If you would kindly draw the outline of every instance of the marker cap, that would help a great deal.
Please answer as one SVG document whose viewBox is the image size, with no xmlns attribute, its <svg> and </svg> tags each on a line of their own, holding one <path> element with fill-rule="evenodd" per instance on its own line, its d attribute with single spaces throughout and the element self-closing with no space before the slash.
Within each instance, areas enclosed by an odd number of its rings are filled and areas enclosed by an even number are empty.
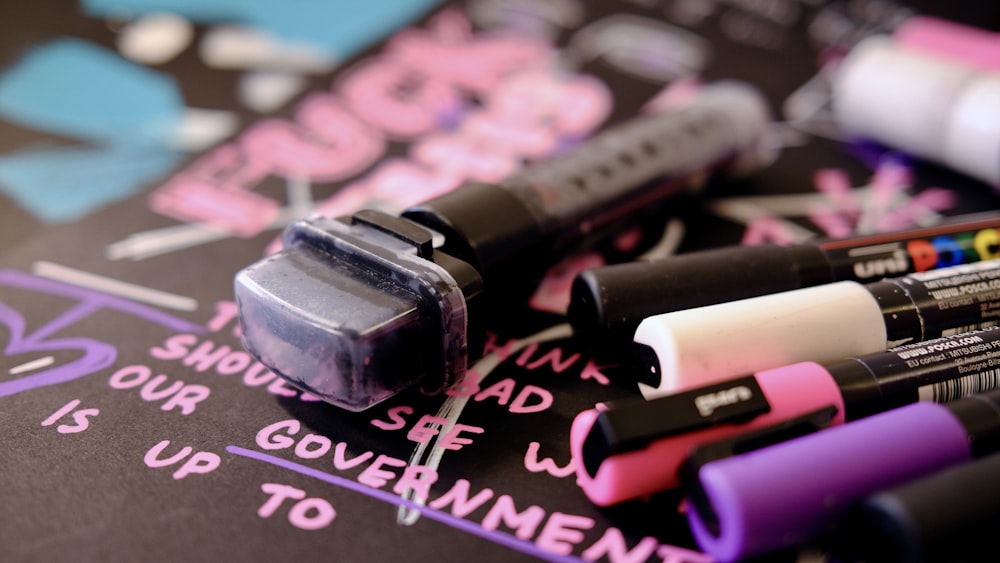
<svg viewBox="0 0 1000 563">
<path fill-rule="evenodd" d="M 604 506 L 674 488 L 680 484 L 679 468 L 692 448 L 740 432 L 769 425 L 832 404 L 837 412 L 830 421 L 836 424 L 844 423 L 844 407 L 836 384 L 824 367 L 813 362 L 804 362 L 682 393 L 645 400 L 640 398 L 613 402 L 600 408 L 584 411 L 575 418 L 571 431 L 570 446 L 577 469 L 577 482 L 592 502 Z"/>
<path fill-rule="evenodd" d="M 1000 98 L 996 97 L 1000 75 L 960 64 L 954 61 L 901 48 L 885 37 L 872 37 L 858 44 L 839 65 L 833 81 L 833 109 L 838 122 L 847 134 L 867 137 L 927 159 L 942 163 L 993 185 L 1000 184 L 1000 120 L 996 119 Z"/>
<path fill-rule="evenodd" d="M 844 514 L 850 505 L 868 494 L 971 458 L 968 434 L 960 420 L 944 406 L 931 403 L 916 403 L 859 421 L 791 440 L 744 454 L 708 463 L 701 467 L 691 493 L 703 496 L 705 503 L 689 503 L 687 514 L 693 535 L 703 551 L 720 560 L 731 561 L 801 544 L 826 530 L 828 525 Z M 693 508 L 699 505 L 712 507 L 710 512 Z"/>
<path fill-rule="evenodd" d="M 839 549 L 852 559 L 873 562 L 907 561 L 914 563 L 951 560 L 978 560 L 986 554 L 994 554 L 996 546 L 995 532 L 1000 523 L 1000 453 L 982 459 L 944 470 L 927 477 L 870 496 L 853 508 L 845 519 L 845 526 L 837 535 Z"/>
<path fill-rule="evenodd" d="M 962 63 L 993 71 L 1000 72 L 1000 33 L 928 16 L 913 16 L 901 24 L 893 33 L 894 41 L 907 49 L 920 50 L 956 60 Z"/>
<path fill-rule="evenodd" d="M 467 311 L 466 297 L 474 296 L 482 281 L 469 265 L 432 249 L 433 232 L 410 221 L 371 211 L 356 213 L 352 224 L 321 217 L 295 222 L 284 233 L 284 250 L 239 272 L 234 281 L 244 346 L 263 363 L 296 386 L 346 410 L 362 410 L 418 383 L 432 393 L 447 387 L 465 372 Z"/>
<path fill-rule="evenodd" d="M 790 247 L 764 245 L 727 247 L 672 256 L 664 260 L 618 264 L 581 272 L 573 282 L 568 316 L 575 333 L 584 338 L 611 338 L 618 342 L 631 340 L 640 322 L 648 316 L 795 289 L 833 281 L 831 270 L 820 249 L 812 245 L 798 245 Z M 739 271 L 739 280 L 734 280 L 732 274 Z"/>
<path fill-rule="evenodd" d="M 1000 73 L 993 75 L 983 73 L 977 76 L 973 82 L 964 88 L 954 103 L 950 118 L 946 128 L 942 133 L 943 157 L 946 163 L 973 176 L 991 182 L 1000 188 Z M 1000 33 L 996 40 L 1000 44 Z"/>
<path fill-rule="evenodd" d="M 651 397 L 712 382 L 743 373 L 753 372 L 804 361 L 826 362 L 886 349 L 887 333 L 880 305 L 864 285 L 846 281 L 648 317 L 639 324 L 634 337 L 636 353 L 633 365 L 642 395 Z"/>
</svg>

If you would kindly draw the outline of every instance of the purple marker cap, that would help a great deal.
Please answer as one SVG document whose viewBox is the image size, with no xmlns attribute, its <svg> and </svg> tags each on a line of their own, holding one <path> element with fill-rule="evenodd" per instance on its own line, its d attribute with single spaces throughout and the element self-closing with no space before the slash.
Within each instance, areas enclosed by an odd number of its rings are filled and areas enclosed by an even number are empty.
<svg viewBox="0 0 1000 563">
<path fill-rule="evenodd" d="M 705 464 L 699 471 L 692 495 L 702 498 L 689 503 L 687 514 L 694 538 L 705 552 L 720 560 L 736 560 L 800 544 L 820 534 L 856 501 L 873 492 L 972 458 L 968 429 L 952 411 L 939 404 L 917 403 L 865 419 L 754 451 Z"/>
</svg>

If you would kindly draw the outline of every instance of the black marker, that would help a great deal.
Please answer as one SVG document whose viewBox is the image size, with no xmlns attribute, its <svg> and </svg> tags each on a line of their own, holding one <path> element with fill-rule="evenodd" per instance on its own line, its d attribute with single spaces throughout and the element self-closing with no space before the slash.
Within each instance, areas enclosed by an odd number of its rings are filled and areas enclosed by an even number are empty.
<svg viewBox="0 0 1000 563">
<path fill-rule="evenodd" d="M 914 563 L 940 561 L 991 561 L 996 559 L 996 538 L 994 534 L 1000 522 L 1000 454 L 993 454 L 987 457 L 951 468 L 868 497 L 847 513 L 834 550 L 852 559 L 871 563 L 903 561 Z"/>
<path fill-rule="evenodd" d="M 706 88 L 696 100 L 678 111 L 642 117 L 598 135 L 569 154 L 531 168 L 498 185 L 470 184 L 417 206 L 396 217 L 373 211 L 362 211 L 344 219 L 315 218 L 293 224 L 285 231 L 284 250 L 241 271 L 234 280 L 244 346 L 269 368 L 298 387 L 348 410 L 362 410 L 418 383 L 429 393 L 454 385 L 464 374 L 471 355 L 478 355 L 481 347 L 469 344 L 482 330 L 475 309 L 498 279 L 516 272 L 524 277 L 537 274 L 561 256 L 621 224 L 621 219 L 654 209 L 669 195 L 703 184 L 710 171 L 753 162 L 759 137 L 769 121 L 765 100 L 753 87 L 739 83 L 720 83 Z"/>
<path fill-rule="evenodd" d="M 631 340 L 639 323 L 648 316 L 840 281 L 872 282 L 882 278 L 1000 257 L 1000 212 L 987 212 L 950 218 L 935 226 L 874 235 L 786 246 L 735 246 L 681 254 L 660 260 L 613 265 L 584 271 L 574 280 L 569 315 L 575 334 L 626 343 Z"/>
<path fill-rule="evenodd" d="M 741 560 L 808 542 L 841 522 L 853 505 L 880 491 L 1000 452 L 1000 391 L 970 395 L 945 404 L 918 402 L 839 426 L 723 457 L 692 452 L 698 466 L 691 469 L 686 485 L 691 499 L 686 513 L 694 539 L 702 550 L 718 561 Z"/>
</svg>

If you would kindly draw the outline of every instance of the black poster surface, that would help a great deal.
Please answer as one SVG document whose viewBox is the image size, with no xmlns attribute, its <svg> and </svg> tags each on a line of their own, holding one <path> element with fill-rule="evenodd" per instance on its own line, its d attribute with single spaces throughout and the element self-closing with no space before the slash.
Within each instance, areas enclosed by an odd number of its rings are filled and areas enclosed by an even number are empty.
<svg viewBox="0 0 1000 563">
<path fill-rule="evenodd" d="M 226 49 L 256 20 L 221 1 L 216 14 L 175 3 L 104 3 L 58 4 L 51 18 L 37 14 L 4 17 L 0 57 L 0 183 L 5 186 L 0 228 L 0 424 L 4 441 L 0 459 L 0 558 L 6 561 L 81 560 L 524 560 L 707 561 L 693 544 L 675 491 L 609 508 L 594 507 L 577 487 L 567 438 L 574 416 L 597 403 L 636 395 L 621 360 L 575 341 L 564 320 L 567 284 L 578 269 L 628 258 L 612 245 L 574 255 L 552 269 L 528 302 L 516 303 L 490 319 L 484 356 L 460 385 L 437 397 L 409 391 L 358 414 L 340 410 L 286 384 L 241 348 L 232 287 L 236 272 L 279 248 L 282 227 L 313 212 L 337 217 L 365 207 L 396 211 L 472 180 L 493 181 L 567 150 L 602 129 L 643 112 L 665 111 L 700 83 L 732 78 L 758 85 L 774 110 L 769 166 L 747 178 L 714 180 L 703 193 L 678 196 L 658 252 L 666 254 L 726 244 L 780 243 L 933 222 L 938 217 L 997 207 L 991 187 L 936 165 L 906 160 L 908 173 L 886 181 L 893 158 L 842 143 L 830 119 L 823 62 L 873 33 L 886 32 L 920 8 L 890 2 L 470 1 L 439 4 L 400 1 L 390 30 L 364 14 L 368 39 L 313 52 L 271 28 L 284 42 L 249 62 L 225 63 Z M 124 47 L 123 38 L 138 22 L 170 27 L 150 17 L 173 8 L 191 34 L 172 59 L 156 63 Z M 85 110 L 65 105 L 75 83 L 81 98 L 100 95 L 100 80 L 162 106 L 127 110 L 125 95 L 103 121 L 72 117 Z M 54 103 L 26 97 L 34 78 L 69 62 L 96 75 L 77 83 L 62 69 Z M 996 24 L 997 10 L 969 3 L 943 16 Z"/>
</svg>

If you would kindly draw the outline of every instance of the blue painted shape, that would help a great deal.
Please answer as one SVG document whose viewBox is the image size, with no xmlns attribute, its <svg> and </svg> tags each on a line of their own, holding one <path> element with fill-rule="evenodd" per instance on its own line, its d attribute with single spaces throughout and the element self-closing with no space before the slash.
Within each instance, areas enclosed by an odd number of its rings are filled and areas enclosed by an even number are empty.
<svg viewBox="0 0 1000 563">
<path fill-rule="evenodd" d="M 26 150 L 0 157 L 0 189 L 23 208 L 45 222 L 53 223 L 73 221 L 103 206 L 131 195 L 144 185 L 165 174 L 178 164 L 182 155 L 153 145 L 118 144 L 98 147 L 69 147 Z"/>
<path fill-rule="evenodd" d="M 240 23 L 264 29 L 285 40 L 308 43 L 323 49 L 331 56 L 346 58 L 421 16 L 438 4 L 438 0 L 380 0 L 361 2 L 350 0 L 295 0 L 283 2 L 272 0 L 80 0 L 86 14 L 98 17 L 109 17 L 120 13 L 144 14 L 162 11 L 174 12 L 200 23 Z"/>
<path fill-rule="evenodd" d="M 133 63 L 106 49 L 81 40 L 65 38 L 56 40 L 33 48 L 0 76 L 0 116 L 25 127 L 61 135 L 97 141 L 121 141 L 136 142 L 159 141 L 174 128 L 182 113 L 184 104 L 179 92 L 171 78 Z"/>
</svg>

